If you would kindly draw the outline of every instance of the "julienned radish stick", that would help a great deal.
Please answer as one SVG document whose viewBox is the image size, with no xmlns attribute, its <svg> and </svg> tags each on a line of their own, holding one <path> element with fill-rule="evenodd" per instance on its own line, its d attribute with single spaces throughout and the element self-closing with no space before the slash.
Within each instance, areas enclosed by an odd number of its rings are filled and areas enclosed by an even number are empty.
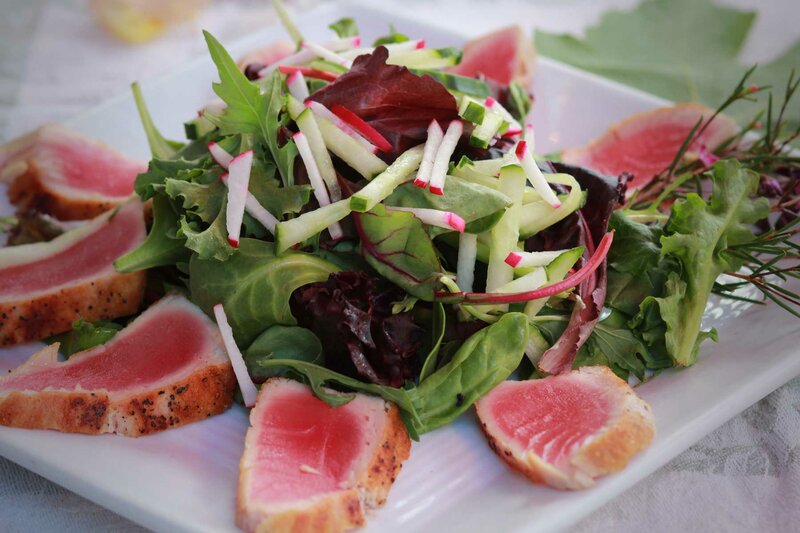
<svg viewBox="0 0 800 533">
<path fill-rule="evenodd" d="M 463 233 L 466 225 L 464 220 L 458 215 L 452 212 L 426 208 L 417 208 L 390 206 L 385 206 L 388 211 L 402 211 L 411 213 L 426 224 L 457 231 Z"/>
<path fill-rule="evenodd" d="M 307 67 L 279 65 L 277 68 L 283 74 L 290 74 L 298 71 L 303 73 L 307 77 L 318 79 L 331 82 L 337 80 L 338 75 L 333 73 Z M 264 77 L 260 74 L 264 71 L 260 71 L 258 76 Z"/>
<path fill-rule="evenodd" d="M 347 123 L 382 151 L 387 153 L 392 151 L 392 144 L 376 130 L 352 111 L 340 105 L 336 105 L 330 110 L 342 120 Z"/>
<path fill-rule="evenodd" d="M 313 113 L 310 109 L 306 108 L 290 95 L 288 99 L 292 102 L 292 106 L 303 110 L 295 119 L 296 124 L 307 140 L 313 158 L 317 166 L 320 175 L 325 184 L 330 197 L 333 201 L 337 201 L 341 199 L 341 191 L 331 157 L 316 119 Z"/>
<path fill-rule="evenodd" d="M 253 151 L 249 150 L 233 158 L 229 165 L 228 188 L 226 211 L 226 226 L 229 244 L 235 248 L 238 248 L 242 222 L 246 204 L 250 174 L 253 158 Z"/>
<path fill-rule="evenodd" d="M 283 58 L 259 71 L 259 77 L 263 77 L 269 74 L 280 66 L 292 66 L 299 65 L 312 61 L 316 56 L 310 49 L 303 49 L 298 52 Z M 359 36 L 353 36 L 355 37 L 337 38 L 326 42 L 323 46 L 333 52 L 339 52 L 348 51 L 355 47 L 360 46 L 361 40 Z"/>
<path fill-rule="evenodd" d="M 267 211 L 252 194 L 248 192 L 246 197 L 245 206 L 245 210 L 271 233 L 274 234 L 275 227 L 278 222 L 277 218 Z M 230 164 L 234 157 L 213 141 L 207 145 L 212 156 L 221 167 L 228 169 Z M 229 178 L 228 173 L 221 175 L 221 179 L 227 188 Z"/>
<path fill-rule="evenodd" d="M 517 251 L 509 253 L 505 260 L 506 263 L 514 268 L 521 268 L 542 266 L 546 266 L 567 250 L 557 250 L 553 251 L 529 252 Z"/>
<path fill-rule="evenodd" d="M 341 56 L 324 47 L 312 42 L 303 42 L 301 46 L 311 52 L 316 56 L 331 62 L 350 68 L 352 64 L 352 62 Z"/>
<path fill-rule="evenodd" d="M 442 129 L 438 122 L 434 119 L 430 124 L 427 131 L 427 138 L 423 153 L 422 161 L 415 180 L 414 185 L 421 188 L 425 188 L 429 183 L 435 157 L 441 144 L 444 134 Z"/>
<path fill-rule="evenodd" d="M 520 140 L 517 145 L 516 154 L 522 166 L 529 181 L 533 187 L 552 208 L 559 208 L 561 203 L 547 182 L 541 171 L 536 164 L 531 151 L 528 147 L 526 140 Z"/>
<path fill-rule="evenodd" d="M 260 223 L 274 236 L 275 228 L 278 222 L 277 218 L 275 217 L 261 205 L 254 195 L 248 192 L 246 197 L 245 208 L 246 212 L 248 213 Z M 221 179 L 226 186 L 228 185 L 228 173 L 221 175 Z"/>
<path fill-rule="evenodd" d="M 304 102 L 305 106 L 310 108 L 316 116 L 329 120 L 335 126 L 355 140 L 365 148 L 375 155 L 379 149 L 362 136 L 354 129 L 349 125 L 329 110 L 327 107 L 320 103 L 312 100 L 308 100 Z"/>
<path fill-rule="evenodd" d="M 326 206 L 331 203 L 329 195 L 314 158 L 306 136 L 301 131 L 293 135 L 293 139 L 297 147 L 300 156 L 306 168 L 310 184 L 313 188 L 314 194 L 320 206 Z M 328 228 L 330 234 L 333 239 L 340 239 L 343 235 L 341 227 L 338 222 L 334 222 Z"/>
<path fill-rule="evenodd" d="M 299 101 L 302 101 L 309 97 L 309 93 L 305 78 L 301 71 L 295 71 L 287 76 L 287 86 L 290 94 Z"/>
<path fill-rule="evenodd" d="M 449 125 L 446 132 L 443 137 L 436 154 L 432 167 L 429 187 L 432 194 L 443 195 L 446 177 L 449 166 L 450 159 L 454 151 L 463 132 L 463 123 L 459 120 L 453 120 Z"/>
<path fill-rule="evenodd" d="M 207 146 L 210 154 L 216 163 L 227 170 L 229 166 L 234 157 L 226 151 L 215 142 L 210 141 Z"/>
<path fill-rule="evenodd" d="M 255 405 L 258 391 L 250 377 L 242 355 L 234 339 L 232 329 L 229 324 L 222 304 L 216 304 L 213 308 L 214 315 L 225 347 L 240 388 L 244 402 L 247 407 L 251 407 Z"/>
<path fill-rule="evenodd" d="M 464 292 L 472 292 L 473 288 L 475 263 L 476 263 L 478 243 L 477 245 L 478 235 L 474 233 L 468 233 L 464 232 L 459 237 L 459 241 L 457 263 L 457 274 L 456 281 L 460 289 Z"/>
</svg>

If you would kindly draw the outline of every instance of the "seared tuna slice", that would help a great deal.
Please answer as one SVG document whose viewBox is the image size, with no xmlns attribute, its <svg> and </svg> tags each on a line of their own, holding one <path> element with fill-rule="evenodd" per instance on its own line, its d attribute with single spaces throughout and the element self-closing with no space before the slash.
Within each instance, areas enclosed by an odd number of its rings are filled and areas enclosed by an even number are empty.
<svg viewBox="0 0 800 533">
<path fill-rule="evenodd" d="M 409 457 L 410 441 L 396 406 L 376 397 L 358 394 L 349 403 L 335 408 L 316 398 L 306 385 L 283 378 L 273 378 L 262 386 L 255 408 L 250 412 L 250 423 L 240 467 L 237 524 L 247 531 L 337 532 L 349 530 L 364 525 L 367 511 L 383 504 L 403 462 Z"/>
<path fill-rule="evenodd" d="M 604 174 L 615 176 L 628 171 L 633 177 L 627 188 L 628 197 L 636 190 L 643 188 L 653 180 L 655 176 L 668 169 L 683 143 L 700 120 L 707 122 L 714 114 L 714 110 L 696 103 L 683 103 L 670 107 L 662 108 L 635 114 L 611 126 L 606 132 L 586 146 L 568 149 L 562 153 L 561 160 L 566 163 L 590 168 Z M 687 156 L 699 157 L 703 154 L 708 154 L 739 131 L 737 123 L 725 115 L 718 115 L 688 147 Z"/>
<path fill-rule="evenodd" d="M 15 246 L 0 249 L 0 347 L 39 339 L 71 329 L 72 322 L 80 318 L 89 321 L 115 318 L 132 314 L 140 307 L 145 287 L 145 272 L 126 274 L 117 273 L 112 263 L 117 258 L 138 246 L 146 238 L 141 203 L 137 200 L 131 200 L 116 211 L 101 215 L 87 224 L 63 234 L 49 242 Z"/>
<path fill-rule="evenodd" d="M 0 378 L 0 425 L 90 434 L 111 433 L 135 437 L 201 420 L 223 411 L 231 405 L 236 381 L 215 324 L 198 308 L 183 297 L 168 296 L 151 307 L 107 343 L 73 355 L 65 362 L 57 362 L 57 344 L 46 347 L 8 375 Z"/>
<path fill-rule="evenodd" d="M 78 220 L 92 218 L 122 203 L 133 193 L 133 185 L 137 174 L 146 170 L 146 165 L 129 158 L 103 143 L 55 125 L 46 125 L 33 133 L 0 147 L 0 179 L 9 183 L 8 195 L 11 202 L 21 210 L 34 209 L 62 220 Z"/>
<path fill-rule="evenodd" d="M 492 449 L 513 468 L 517 469 L 532 481 L 560 489 L 580 489 L 592 486 L 597 477 L 623 469 L 632 456 L 649 445 L 655 430 L 653 417 L 649 407 L 627 384 L 606 367 L 588 367 L 538 380 L 503 382 L 476 403 L 477 414 Z"/>
</svg>

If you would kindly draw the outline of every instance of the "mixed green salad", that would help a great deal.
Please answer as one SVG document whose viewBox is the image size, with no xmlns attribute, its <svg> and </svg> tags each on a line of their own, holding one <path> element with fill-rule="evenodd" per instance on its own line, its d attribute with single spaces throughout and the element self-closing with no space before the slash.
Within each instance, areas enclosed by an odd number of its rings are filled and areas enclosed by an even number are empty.
<svg viewBox="0 0 800 533">
<path fill-rule="evenodd" d="M 760 228 L 755 224 L 769 219 L 770 201 L 759 196 L 760 176 L 732 157 L 709 166 L 679 167 L 700 185 L 691 194 L 676 186 L 646 205 L 625 200 L 625 181 L 534 156 L 535 138 L 527 120 L 532 100 L 523 87 L 461 76 L 447 71 L 461 59 L 458 49 L 432 49 L 393 30 L 369 46 L 361 45 L 355 21 L 346 18 L 330 25 L 337 36 L 327 43 L 311 44 L 283 17 L 298 52 L 275 65 L 240 68 L 213 35 L 204 34 L 220 80 L 212 85 L 217 98 L 186 124 L 187 142 L 168 141 L 158 132 L 136 85 L 134 94 L 153 155 L 146 173 L 139 175 L 134 188 L 143 201 L 152 201 L 152 224 L 146 242 L 114 264 L 122 273 L 148 269 L 155 292 L 182 291 L 209 314 L 220 303 L 253 382 L 284 374 L 307 382 L 317 395 L 334 405 L 349 397 L 326 393 L 324 387 L 377 394 L 397 404 L 413 437 L 453 421 L 477 399 L 516 372 L 526 380 L 590 364 L 608 365 L 620 376 L 642 380 L 663 368 L 692 365 L 702 341 L 716 334 L 701 329 L 701 317 L 711 292 L 720 290 L 718 276 L 753 264 L 753 243 L 786 248 L 792 234 L 789 226 Z M 85 323 L 72 334 L 95 340 L 99 333 Z M 101 323 L 103 340 L 114 334 L 114 327 Z"/>
</svg>

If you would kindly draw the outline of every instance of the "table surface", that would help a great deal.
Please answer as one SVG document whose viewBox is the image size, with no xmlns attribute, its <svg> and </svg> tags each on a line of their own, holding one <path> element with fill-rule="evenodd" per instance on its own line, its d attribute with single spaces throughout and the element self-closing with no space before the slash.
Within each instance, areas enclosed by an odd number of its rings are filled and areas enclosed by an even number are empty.
<svg viewBox="0 0 800 533">
<path fill-rule="evenodd" d="M 132 80 L 152 78 L 206 51 L 197 29 L 206 28 L 226 42 L 276 20 L 265 0 L 230 0 L 212 3 L 195 21 L 175 28 L 162 39 L 140 46 L 130 46 L 111 39 L 96 25 L 81 0 L 2 0 L 0 24 L 0 143 L 47 122 L 64 120 L 126 89 Z M 652 531 L 795 531 L 800 520 L 800 380 L 796 378 L 701 440 L 680 456 L 579 524 L 575 531 L 635 531 L 645 526 Z M 0 458 L 0 532 L 42 531 L 143 531 L 139 526 L 7 460 Z M 421 19 L 447 12 L 453 23 L 485 31 L 513 20 L 531 28 L 579 33 L 607 10 L 635 6 L 638 0 L 498 1 L 487 11 L 483 2 L 406 0 L 403 8 Z M 746 62 L 764 61 L 773 57 L 800 36 L 798 0 L 716 0 L 719 4 L 758 11 L 758 17 L 741 59 Z M 301 12 L 320 2 L 313 0 L 289 2 L 290 7 Z"/>
</svg>

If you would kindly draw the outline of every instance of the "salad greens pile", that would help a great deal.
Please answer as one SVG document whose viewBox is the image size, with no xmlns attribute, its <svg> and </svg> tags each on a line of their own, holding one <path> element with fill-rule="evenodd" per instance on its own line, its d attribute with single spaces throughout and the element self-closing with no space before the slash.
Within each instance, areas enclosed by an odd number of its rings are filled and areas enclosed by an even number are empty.
<svg viewBox="0 0 800 533">
<path fill-rule="evenodd" d="M 119 272 L 148 270 L 159 291 L 181 290 L 208 314 L 221 303 L 251 376 L 257 383 L 279 374 L 303 380 L 323 400 L 336 405 L 352 398 L 325 389 L 376 394 L 397 404 L 413 437 L 449 423 L 500 382 L 514 374 L 537 377 L 591 364 L 607 365 L 620 375 L 644 379 L 655 370 L 694 363 L 702 340 L 715 337 L 714 331 L 701 331 L 701 317 L 711 292 L 719 292 L 718 276 L 752 263 L 739 251 L 764 236 L 756 227 L 770 215 L 770 201 L 758 197 L 760 177 L 734 158 L 693 172 L 714 187 L 689 193 L 675 185 L 649 212 L 625 201 L 624 181 L 555 162 L 533 161 L 533 129 L 524 127 L 531 100 L 522 87 L 452 74 L 446 70 L 460 60 L 459 50 L 429 49 L 394 30 L 362 49 L 355 20 L 343 19 L 329 26 L 338 36 L 324 45 L 307 44 L 291 22 L 286 23 L 299 50 L 276 66 L 249 65 L 242 71 L 214 36 L 204 33 L 220 81 L 212 85 L 217 97 L 186 125 L 188 143 L 166 140 L 158 131 L 135 84 L 134 95 L 153 156 L 147 171 L 139 175 L 134 188 L 143 201 L 152 201 L 152 224 L 145 243 L 114 263 Z M 115 331 L 102 323 L 100 331 L 79 327 L 74 344 L 108 338 Z M 241 190 L 241 155 L 253 154 Z M 241 215 L 241 227 L 228 221 Z"/>
</svg>

